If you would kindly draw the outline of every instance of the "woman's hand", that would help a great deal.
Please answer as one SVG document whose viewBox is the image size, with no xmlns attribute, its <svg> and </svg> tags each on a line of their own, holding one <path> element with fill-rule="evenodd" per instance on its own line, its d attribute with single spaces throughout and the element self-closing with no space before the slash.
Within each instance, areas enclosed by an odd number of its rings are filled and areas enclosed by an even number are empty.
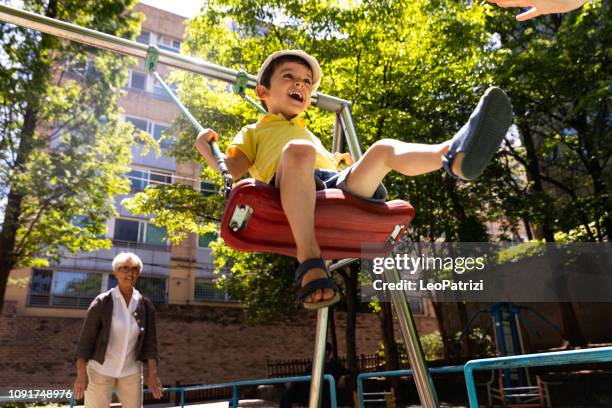
<svg viewBox="0 0 612 408">
<path fill-rule="evenodd" d="M 79 373 L 74 384 L 74 394 L 75 400 L 79 400 L 83 399 L 85 390 L 87 389 L 88 381 L 87 374 L 85 373 Z"/>
<path fill-rule="evenodd" d="M 149 372 L 147 379 L 147 386 L 150 391 L 155 399 L 159 399 L 162 397 L 163 391 L 163 387 L 159 378 L 156 372 Z"/>
<path fill-rule="evenodd" d="M 492 3 L 496 3 L 499 7 L 530 7 L 529 10 L 515 17 L 519 21 L 524 21 L 542 15 L 556 13 L 564 13 L 578 8 L 587 2 L 585 0 L 486 0 Z"/>
</svg>

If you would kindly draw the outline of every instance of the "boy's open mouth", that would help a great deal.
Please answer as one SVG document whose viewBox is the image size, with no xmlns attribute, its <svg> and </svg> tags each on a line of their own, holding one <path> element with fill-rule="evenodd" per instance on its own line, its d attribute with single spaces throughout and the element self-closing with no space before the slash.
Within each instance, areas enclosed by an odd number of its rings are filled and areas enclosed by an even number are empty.
<svg viewBox="0 0 612 408">
<path fill-rule="evenodd" d="M 298 91 L 289 91 L 288 96 L 300 102 L 302 102 L 304 101 L 304 97 L 302 93 Z"/>
</svg>

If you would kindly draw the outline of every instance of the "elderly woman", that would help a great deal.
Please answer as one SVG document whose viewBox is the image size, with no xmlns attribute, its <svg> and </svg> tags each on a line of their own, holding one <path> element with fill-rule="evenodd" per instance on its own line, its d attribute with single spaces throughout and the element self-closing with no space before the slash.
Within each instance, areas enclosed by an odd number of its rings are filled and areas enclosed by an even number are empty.
<svg viewBox="0 0 612 408">
<path fill-rule="evenodd" d="M 155 398 L 161 398 L 162 388 L 157 372 L 158 356 L 154 309 L 152 302 L 137 291 L 134 286 L 144 266 L 138 256 L 132 253 L 121 253 L 115 257 L 112 263 L 113 273 L 118 282 L 117 286 L 97 296 L 91 304 L 81 331 L 77 349 L 77 377 L 74 387 L 75 399 L 85 398 L 85 406 L 95 408 L 101 407 L 108 408 L 111 402 L 113 390 L 115 390 L 123 408 L 142 407 L 143 379 L 143 363 L 147 363 L 148 368 L 147 385 Z"/>
</svg>

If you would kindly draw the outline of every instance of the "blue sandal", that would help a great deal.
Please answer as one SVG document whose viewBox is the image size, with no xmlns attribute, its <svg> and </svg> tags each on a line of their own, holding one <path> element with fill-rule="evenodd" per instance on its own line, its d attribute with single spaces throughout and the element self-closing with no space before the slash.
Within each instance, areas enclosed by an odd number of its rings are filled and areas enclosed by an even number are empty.
<svg viewBox="0 0 612 408">
<path fill-rule="evenodd" d="M 511 103 L 505 93 L 499 87 L 489 87 L 467 122 L 457 133 L 454 137 L 449 151 L 442 159 L 444 170 L 455 178 L 461 178 L 465 180 L 472 180 L 480 176 L 500 146 L 513 120 Z M 462 178 L 452 172 L 452 167 L 455 156 L 460 152 L 464 153 L 461 169 Z"/>
<path fill-rule="evenodd" d="M 328 273 L 327 268 L 322 258 L 311 258 L 300 264 L 296 270 L 296 280 L 299 287 L 298 292 L 298 299 L 303 304 L 304 308 L 312 310 L 328 307 L 336 303 L 340 300 L 340 294 L 339 289 L 335 282 L 330 277 L 324 278 L 316 279 L 308 283 L 302 287 L 301 284 L 303 278 L 311 269 L 322 269 Z M 315 302 L 304 302 L 307 298 L 318 290 L 327 289 L 327 288 L 332 289 L 335 293 L 332 298 Z"/>
</svg>

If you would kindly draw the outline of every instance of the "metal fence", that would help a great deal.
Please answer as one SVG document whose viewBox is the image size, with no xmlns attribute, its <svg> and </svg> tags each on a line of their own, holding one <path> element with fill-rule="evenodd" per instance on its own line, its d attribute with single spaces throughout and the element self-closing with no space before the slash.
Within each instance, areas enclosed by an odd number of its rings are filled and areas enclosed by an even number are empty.
<svg viewBox="0 0 612 408">
<path fill-rule="evenodd" d="M 301 375 L 310 371 L 312 364 L 312 359 L 308 358 L 301 359 L 267 360 L 267 367 L 268 377 L 275 378 L 296 375 Z M 377 354 L 370 355 L 362 355 L 357 358 L 357 368 L 359 372 L 370 372 L 377 371 L 384 368 L 385 361 L 384 357 Z M 342 357 L 337 360 L 346 368 L 346 357 Z M 405 355 L 403 358 L 407 358 Z"/>
</svg>

